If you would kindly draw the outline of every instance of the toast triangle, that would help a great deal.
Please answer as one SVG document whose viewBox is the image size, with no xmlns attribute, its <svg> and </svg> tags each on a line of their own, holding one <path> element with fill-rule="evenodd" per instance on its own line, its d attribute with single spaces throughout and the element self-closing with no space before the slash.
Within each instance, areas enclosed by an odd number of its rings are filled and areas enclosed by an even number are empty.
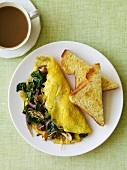
<svg viewBox="0 0 127 170">
<path fill-rule="evenodd" d="M 90 66 L 87 65 L 84 61 L 80 59 L 75 55 L 68 50 L 64 50 L 64 53 L 63 51 L 61 58 L 62 56 L 61 64 L 64 70 L 67 74 L 75 74 L 75 87 L 79 87 L 77 86 L 82 83 L 82 82 L 86 80 L 86 74 L 90 67 Z M 118 88 L 118 85 L 117 84 L 106 77 L 104 76 L 102 76 L 102 91 L 112 90 Z"/>
<path fill-rule="evenodd" d="M 92 117 L 100 126 L 104 126 L 103 108 L 102 97 L 102 86 L 101 79 L 100 68 L 100 64 L 94 64 L 89 70 L 86 75 L 87 79 L 80 84 L 69 96 L 70 101 L 74 104 L 81 108 L 82 109 Z"/>
</svg>

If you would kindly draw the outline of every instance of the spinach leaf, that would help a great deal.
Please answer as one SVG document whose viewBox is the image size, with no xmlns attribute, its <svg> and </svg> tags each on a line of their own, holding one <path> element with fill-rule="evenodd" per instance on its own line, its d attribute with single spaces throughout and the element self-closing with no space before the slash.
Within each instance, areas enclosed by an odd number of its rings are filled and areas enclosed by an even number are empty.
<svg viewBox="0 0 127 170">
<path fill-rule="evenodd" d="M 60 134 L 65 131 L 63 129 L 59 129 L 58 132 L 58 134 Z"/>
<path fill-rule="evenodd" d="M 42 82 L 40 78 L 36 77 L 34 77 L 33 81 L 36 87 L 36 88 L 40 89 L 42 85 Z"/>
<path fill-rule="evenodd" d="M 29 116 L 27 120 L 27 121 L 30 125 L 32 122 L 37 123 L 37 124 L 42 122 L 43 124 L 44 120 L 40 117 L 32 114 L 29 114 Z"/>
<path fill-rule="evenodd" d="M 42 76 L 42 83 L 46 82 L 47 78 L 46 80 L 46 76 Z"/>
<path fill-rule="evenodd" d="M 27 121 L 30 125 L 33 121 L 34 122 L 36 123 L 37 118 L 31 114 L 30 113 Z"/>
<path fill-rule="evenodd" d="M 42 124 L 46 121 L 44 119 L 40 118 L 38 118 L 37 123 L 37 124 L 42 123 Z"/>
<path fill-rule="evenodd" d="M 39 70 L 35 71 L 34 70 L 31 74 L 32 77 L 36 77 L 41 78 L 42 76 Z"/>
<path fill-rule="evenodd" d="M 50 124 L 52 128 L 57 128 L 57 127 L 52 121 L 51 124 Z"/>
<path fill-rule="evenodd" d="M 31 91 L 29 90 L 34 91 L 35 86 L 34 82 L 28 82 L 28 91 Z"/>
<path fill-rule="evenodd" d="M 79 134 L 80 137 L 84 138 L 89 135 L 88 134 L 88 133 L 86 134 Z"/>
<path fill-rule="evenodd" d="M 37 111 L 41 111 L 42 109 L 42 104 L 39 102 L 37 102 L 36 105 L 36 109 Z"/>
<path fill-rule="evenodd" d="M 46 81 L 46 77 L 44 78 L 45 77 L 37 78 L 39 77 L 34 77 L 33 81 L 36 87 L 36 88 L 40 88 L 40 89 L 45 86 L 42 84 Z"/>
<path fill-rule="evenodd" d="M 28 105 L 25 105 L 25 101 L 24 103 L 24 108 L 22 113 L 25 114 L 26 114 L 26 113 L 28 109 Z"/>
<path fill-rule="evenodd" d="M 27 100 L 31 102 L 32 101 L 34 101 L 34 93 L 33 95 L 32 91 L 28 91 L 25 93 L 25 97 L 29 99 Z"/>
<path fill-rule="evenodd" d="M 48 113 L 45 115 L 45 119 L 50 119 L 51 117 L 50 113 Z"/>
<path fill-rule="evenodd" d="M 26 90 L 26 83 L 24 82 L 20 83 L 19 83 L 16 88 L 16 90 L 17 92 L 21 90 L 25 92 Z"/>
</svg>

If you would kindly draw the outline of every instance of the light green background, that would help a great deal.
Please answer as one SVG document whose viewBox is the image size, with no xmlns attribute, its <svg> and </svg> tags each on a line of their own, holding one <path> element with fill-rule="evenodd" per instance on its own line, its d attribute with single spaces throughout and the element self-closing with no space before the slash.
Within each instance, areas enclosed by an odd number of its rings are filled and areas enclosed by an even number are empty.
<svg viewBox="0 0 127 170">
<path fill-rule="evenodd" d="M 32 1 L 41 12 L 41 18 L 42 28 L 40 36 L 36 44 L 28 53 L 21 57 L 12 59 L 6 59 L 0 58 L 0 170 L 126 170 L 127 168 L 127 79 L 126 81 L 127 75 L 127 0 L 34 0 Z M 62 40 L 69 40 L 81 42 L 89 45 L 100 51 L 102 53 L 109 59 L 116 69 L 121 79 L 124 91 L 124 103 L 122 115 L 119 123 L 112 135 L 100 146 L 92 151 L 81 156 L 69 157 L 57 157 L 45 154 L 33 148 L 21 137 L 15 128 L 10 118 L 8 108 L 8 88 L 13 72 L 24 57 L 32 51 L 41 46 L 48 43 Z"/>
</svg>

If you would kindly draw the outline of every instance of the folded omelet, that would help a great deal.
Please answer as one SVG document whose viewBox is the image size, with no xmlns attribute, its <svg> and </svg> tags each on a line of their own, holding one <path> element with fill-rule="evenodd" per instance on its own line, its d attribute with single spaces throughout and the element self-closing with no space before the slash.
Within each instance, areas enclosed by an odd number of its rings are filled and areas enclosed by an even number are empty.
<svg viewBox="0 0 127 170">
<path fill-rule="evenodd" d="M 58 129 L 62 129 L 61 128 L 66 132 L 73 133 L 73 139 L 71 142 L 67 140 L 64 141 L 64 143 L 73 143 L 81 140 L 81 136 L 80 138 L 79 134 L 89 134 L 91 131 L 91 129 L 87 123 L 84 115 L 80 110 L 69 101 L 69 95 L 71 91 L 69 84 L 60 68 L 56 61 L 51 57 L 47 56 L 47 57 L 40 56 L 42 57 L 37 57 L 37 62 L 35 63 L 34 70 L 36 70 L 43 65 L 45 65 L 47 68 L 48 73 L 47 74 L 46 81 L 44 84 L 44 86 L 43 91 L 46 98 L 45 106 L 50 114 L 51 114 L 51 119 L 57 127 Z M 55 143 L 61 143 L 61 140 L 59 139 L 53 139 L 51 140 Z"/>
</svg>

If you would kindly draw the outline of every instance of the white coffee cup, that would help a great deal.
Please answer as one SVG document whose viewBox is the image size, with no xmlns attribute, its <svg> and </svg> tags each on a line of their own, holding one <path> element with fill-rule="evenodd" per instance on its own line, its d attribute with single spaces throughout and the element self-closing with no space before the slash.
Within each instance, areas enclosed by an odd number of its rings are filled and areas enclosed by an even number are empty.
<svg viewBox="0 0 127 170">
<path fill-rule="evenodd" d="M 26 38 L 19 44 L 13 47 L 8 47 L 0 46 L 1 49 L 10 50 L 15 50 L 23 46 L 28 40 L 30 36 L 31 32 L 31 20 L 39 16 L 40 14 L 41 13 L 37 10 L 32 11 L 28 13 L 22 6 L 14 2 L 1 2 L 0 4 L 0 8 L 5 7 L 12 7 L 16 8 L 21 11 L 23 11 L 21 12 L 25 15 L 28 25 L 28 29 Z"/>
</svg>

